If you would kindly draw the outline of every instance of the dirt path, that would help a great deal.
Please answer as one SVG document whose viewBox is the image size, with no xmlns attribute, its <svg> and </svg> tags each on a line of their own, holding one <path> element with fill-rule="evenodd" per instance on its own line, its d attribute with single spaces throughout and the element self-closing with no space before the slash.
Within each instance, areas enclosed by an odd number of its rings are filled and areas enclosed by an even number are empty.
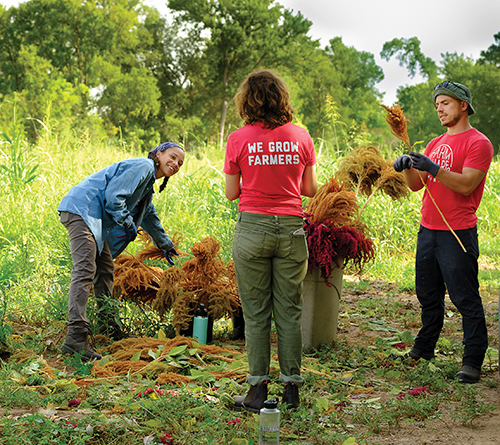
<svg viewBox="0 0 500 445">
<path fill-rule="evenodd" d="M 395 429 L 370 438 L 368 444 L 373 445 L 426 445 L 431 444 L 454 445 L 500 445 L 500 407 L 495 410 L 482 416 L 465 426 L 452 419 L 453 412 L 444 413 L 442 419 L 428 419 L 420 423 L 402 423 Z M 381 300 L 401 302 L 408 314 L 418 314 L 404 318 L 406 326 L 398 325 L 399 316 L 393 318 L 392 325 L 400 331 L 404 329 L 416 334 L 420 326 L 419 315 L 419 304 L 414 293 L 399 293 L 395 288 L 383 282 L 377 283 L 369 283 L 367 288 L 361 291 L 358 285 L 344 287 L 341 304 L 338 337 L 347 339 L 354 344 L 371 344 L 376 337 L 387 337 L 394 334 L 385 332 L 367 330 L 350 321 L 348 317 L 342 317 L 342 311 L 350 313 L 359 311 L 360 301 L 378 301 L 383 304 Z M 482 379 L 477 385 L 481 393 L 480 402 L 500 406 L 500 377 L 498 368 L 488 371 L 483 368 Z M 483 302 L 487 318 L 490 346 L 499 349 L 498 317 L 498 299 L 494 294 L 488 298 L 483 296 Z M 460 318 L 451 302 L 446 302 L 447 318 L 443 332 L 447 338 L 460 341 L 462 336 Z M 385 320 L 390 327 L 390 313 Z M 346 277 L 347 282 L 357 280 L 354 278 Z"/>
<path fill-rule="evenodd" d="M 446 424 L 446 423 L 440 420 L 434 419 L 429 420 L 415 427 L 402 424 L 395 433 L 390 433 L 386 435 L 372 436 L 369 443 L 375 445 L 426 445 L 431 444 L 454 445 L 496 445 L 500 444 L 500 410 L 498 409 L 492 413 L 487 414 L 474 422 L 472 426 L 467 426 L 457 425 L 456 422 Z M 500 396 L 497 388 L 495 395 L 498 403 Z"/>
</svg>

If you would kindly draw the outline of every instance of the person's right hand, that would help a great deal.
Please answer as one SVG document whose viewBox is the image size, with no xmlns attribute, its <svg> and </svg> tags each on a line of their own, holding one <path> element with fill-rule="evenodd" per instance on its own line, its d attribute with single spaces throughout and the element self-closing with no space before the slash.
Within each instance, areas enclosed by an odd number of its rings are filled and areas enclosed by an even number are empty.
<svg viewBox="0 0 500 445">
<path fill-rule="evenodd" d="M 436 176 L 440 169 L 439 164 L 435 163 L 428 157 L 422 154 L 413 152 L 410 154 L 412 162 L 412 166 L 416 169 L 421 171 L 425 171 L 429 173 L 434 177 Z"/>
<path fill-rule="evenodd" d="M 137 227 L 135 223 L 133 221 L 130 226 L 125 226 L 125 230 L 127 235 L 128 241 L 129 243 L 135 240 L 135 239 L 137 235 Z"/>
<path fill-rule="evenodd" d="M 412 161 L 410 156 L 406 154 L 404 154 L 396 159 L 393 164 L 394 169 L 398 172 L 402 172 L 405 169 L 409 169 L 412 165 Z"/>
</svg>

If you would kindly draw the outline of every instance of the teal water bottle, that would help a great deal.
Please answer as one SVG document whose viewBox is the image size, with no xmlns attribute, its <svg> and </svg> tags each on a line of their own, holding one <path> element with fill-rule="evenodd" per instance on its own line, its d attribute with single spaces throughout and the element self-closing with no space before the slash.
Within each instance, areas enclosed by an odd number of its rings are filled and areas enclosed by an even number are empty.
<svg viewBox="0 0 500 445">
<path fill-rule="evenodd" d="M 207 344 L 208 320 L 208 312 L 203 303 L 199 307 L 196 311 L 193 321 L 193 336 L 199 343 L 203 344 Z"/>
</svg>

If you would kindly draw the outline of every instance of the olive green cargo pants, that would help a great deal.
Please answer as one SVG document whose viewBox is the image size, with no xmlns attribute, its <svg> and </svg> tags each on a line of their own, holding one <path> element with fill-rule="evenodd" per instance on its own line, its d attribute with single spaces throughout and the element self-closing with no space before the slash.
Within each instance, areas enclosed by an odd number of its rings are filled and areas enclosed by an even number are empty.
<svg viewBox="0 0 500 445">
<path fill-rule="evenodd" d="M 278 356 L 282 380 L 302 386 L 304 379 L 300 376 L 302 349 L 301 318 L 302 306 L 302 284 L 307 271 L 308 249 L 302 218 L 295 216 L 275 216 L 241 212 L 236 223 L 233 239 L 233 257 L 245 323 L 246 348 L 248 356 L 250 373 L 247 377 L 247 382 L 256 385 L 270 379 L 271 321 L 273 316 L 277 332 Z"/>
</svg>

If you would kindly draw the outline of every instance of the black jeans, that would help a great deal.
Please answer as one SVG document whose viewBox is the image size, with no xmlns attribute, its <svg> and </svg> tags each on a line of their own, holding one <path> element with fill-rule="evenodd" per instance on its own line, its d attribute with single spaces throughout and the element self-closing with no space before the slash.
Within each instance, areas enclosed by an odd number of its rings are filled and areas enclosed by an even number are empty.
<svg viewBox="0 0 500 445">
<path fill-rule="evenodd" d="M 415 348 L 423 355 L 432 355 L 443 325 L 445 308 L 444 303 L 446 288 L 451 300 L 462 316 L 464 354 L 462 363 L 480 369 L 482 365 L 488 344 L 487 330 L 483 306 L 479 293 L 478 270 L 478 260 L 479 251 L 477 233 L 477 228 L 455 231 L 468 253 L 465 253 L 453 234 L 449 231 L 430 230 L 421 226 L 418 234 L 416 260 L 416 293 L 422 309 L 421 317 L 422 327 L 415 340 Z"/>
</svg>

